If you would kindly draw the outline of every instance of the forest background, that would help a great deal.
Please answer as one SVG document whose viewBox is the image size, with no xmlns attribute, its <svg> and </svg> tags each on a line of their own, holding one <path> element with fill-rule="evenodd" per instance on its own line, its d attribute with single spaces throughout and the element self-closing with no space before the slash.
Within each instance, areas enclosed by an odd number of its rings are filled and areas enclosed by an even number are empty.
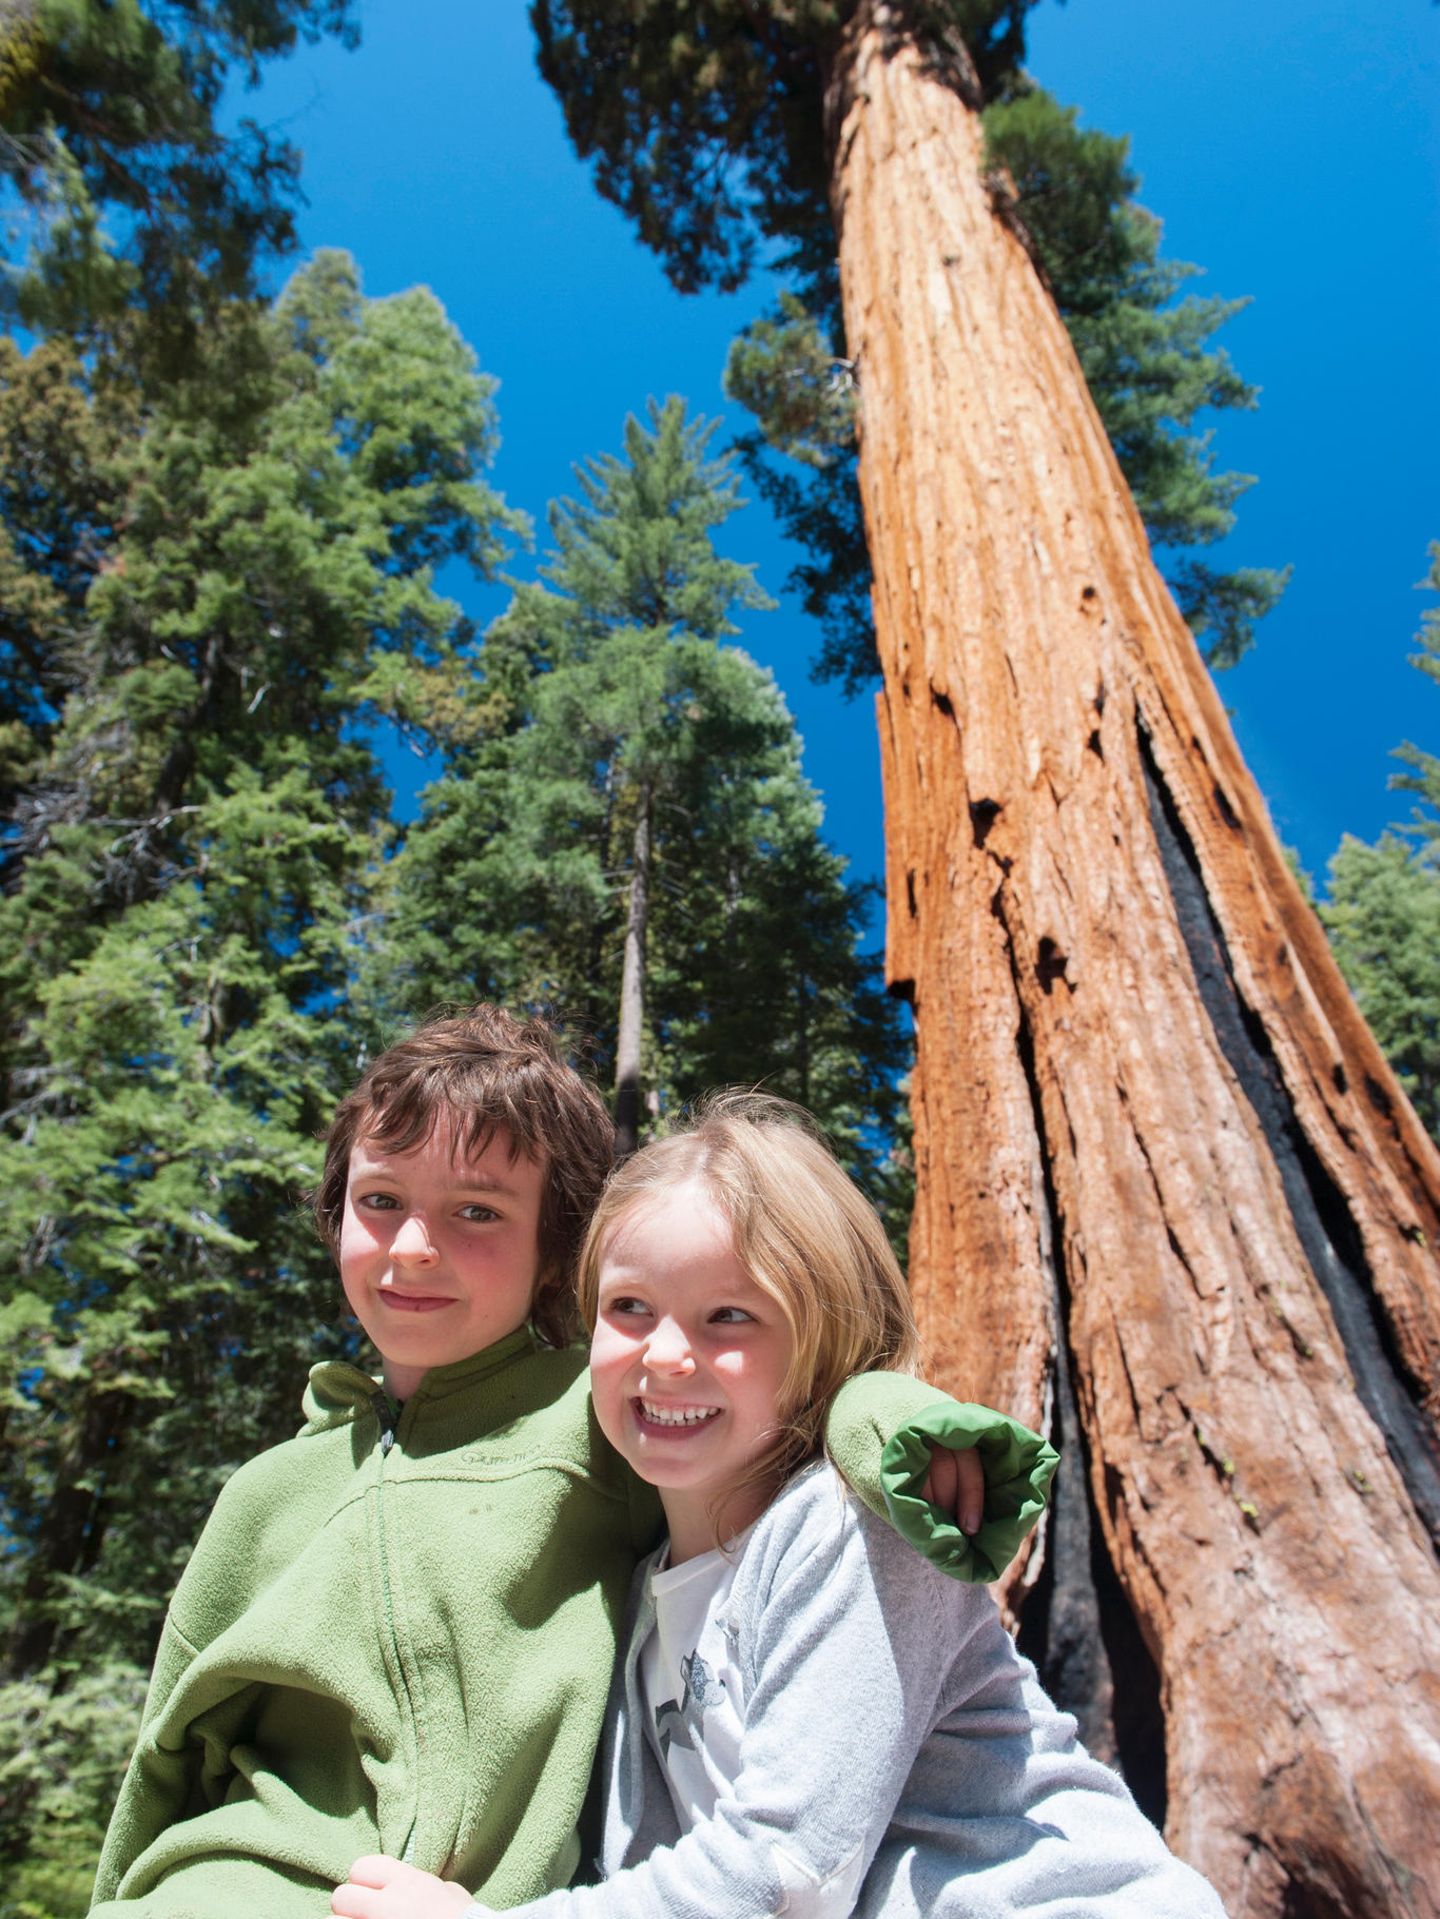
<svg viewBox="0 0 1440 1919">
<path fill-rule="evenodd" d="M 348 1336 L 293 1197 L 311 1175 L 314 1131 L 366 1048 L 434 1000 L 484 990 L 560 1003 L 602 1074 L 614 1073 L 621 963 L 642 818 L 655 878 L 642 1083 L 661 1109 L 708 1081 L 758 1075 L 817 1106 L 904 1236 L 904 1029 L 874 970 L 880 805 L 869 700 L 806 676 L 824 638 L 781 588 L 797 558 L 716 462 L 754 423 L 718 386 L 731 338 L 774 299 L 778 284 L 682 300 L 591 186 L 537 77 L 523 8 L 433 5 L 422 34 L 414 7 L 366 5 L 358 51 L 327 38 L 267 65 L 258 93 L 225 92 L 220 124 L 250 115 L 306 153 L 295 247 L 281 265 L 279 221 L 258 221 L 256 269 L 273 314 L 242 305 L 248 248 L 213 247 L 228 210 L 199 196 L 147 250 L 144 217 L 110 208 L 109 236 L 140 274 L 107 279 L 79 183 L 51 170 L 51 201 L 27 204 L 25 43 L 6 42 L 13 262 L 39 237 L 51 266 L 13 283 L 17 350 L 5 361 L 8 831 L 4 974 L 8 1053 L 6 1583 L 12 1624 L 0 1750 L 13 1910 L 78 1912 L 163 1598 L 216 1485 L 241 1456 L 288 1430 L 304 1364 Z M 1135 7 L 1079 1 L 1033 14 L 1027 68 L 1092 127 L 1134 134 L 1141 203 L 1166 218 L 1163 257 L 1204 262 L 1202 296 L 1256 295 L 1220 338 L 1263 403 L 1152 422 L 1164 438 L 1215 429 L 1214 471 L 1258 470 L 1237 534 L 1197 551 L 1212 568 L 1296 568 L 1222 692 L 1284 836 L 1318 877 L 1346 829 L 1373 843 L 1410 802 L 1386 788 L 1390 748 L 1436 743 L 1435 690 L 1406 663 L 1424 603 L 1412 593 L 1440 519 L 1421 468 L 1439 426 L 1429 340 L 1437 299 L 1436 16 L 1417 6 L 1357 21 L 1345 7 L 1218 8 L 1137 27 Z M 1411 841 L 1352 858 L 1329 919 L 1378 1029 L 1435 1127 L 1440 881 Z M 804 784 L 795 731 L 766 676 L 716 644 L 735 639 L 773 671 L 807 741 Z M 562 558 L 538 588 L 519 513 Z M 645 411 L 673 392 L 724 423 L 709 441 L 679 410 Z M 1226 501 L 1200 487 L 1197 514 L 1215 532 Z M 1192 397 L 1245 397 L 1213 369 Z M 342 8 L 273 9 L 324 28 Z M 547 532 L 546 501 L 581 499 Z M 659 540 L 670 597 L 652 595 Z"/>
</svg>

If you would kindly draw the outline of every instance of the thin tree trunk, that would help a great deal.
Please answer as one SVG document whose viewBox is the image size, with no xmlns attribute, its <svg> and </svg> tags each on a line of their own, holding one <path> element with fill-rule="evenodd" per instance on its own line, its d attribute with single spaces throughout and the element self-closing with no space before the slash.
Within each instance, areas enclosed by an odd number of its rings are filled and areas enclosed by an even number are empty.
<svg viewBox="0 0 1440 1919">
<path fill-rule="evenodd" d="M 641 1101 L 641 1049 L 644 1015 L 646 944 L 651 853 L 650 794 L 643 792 L 634 831 L 627 925 L 622 970 L 616 1064 L 615 1119 L 617 1156 L 622 1159 L 637 1150 Z"/>
<path fill-rule="evenodd" d="M 128 1393 L 89 1394 L 76 1421 L 72 1448 L 59 1464 L 55 1488 L 48 1502 L 44 1528 L 20 1594 L 3 1663 L 10 1679 L 32 1677 L 50 1662 L 59 1630 L 55 1612 L 62 1582 L 82 1578 L 98 1560 L 109 1515 L 104 1489 L 107 1469 L 136 1409 Z"/>
<path fill-rule="evenodd" d="M 1285 860 L 1196 647 L 1164 586 L 1059 316 L 985 181 L 972 75 L 962 52 L 916 50 L 898 5 L 862 0 L 832 62 L 827 110 L 848 350 L 859 366 L 861 477 L 884 686 L 878 702 L 886 796 L 889 978 L 916 1008 L 914 1290 L 938 1374 L 963 1397 L 984 1397 L 1058 1430 L 1070 1448 L 1056 1514 L 1008 1596 L 1050 1679 L 1089 1712 L 1092 1737 L 1115 1752 L 1179 1852 L 1212 1877 L 1236 1919 L 1440 1914 L 1434 1835 L 1440 1830 L 1440 1447 L 1440 1161 L 1354 1006 Z"/>
</svg>

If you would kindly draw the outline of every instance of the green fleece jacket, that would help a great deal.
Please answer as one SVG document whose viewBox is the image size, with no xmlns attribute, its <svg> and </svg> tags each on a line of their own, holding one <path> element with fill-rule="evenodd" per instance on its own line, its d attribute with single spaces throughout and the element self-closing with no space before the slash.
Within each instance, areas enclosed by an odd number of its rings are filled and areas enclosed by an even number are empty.
<svg viewBox="0 0 1440 1919">
<path fill-rule="evenodd" d="M 433 1370 L 398 1414 L 369 1376 L 348 1364 L 324 1364 L 312 1372 L 302 1433 L 240 1468 L 224 1489 L 178 1587 L 166 1619 L 140 1735 L 103 1850 L 91 1919 L 325 1919 L 332 1890 L 358 1855 L 386 1851 L 463 1883 L 492 1908 L 518 1904 L 568 1882 L 580 1858 L 576 1830 L 592 1767 L 631 1570 L 659 1535 L 659 1502 L 610 1449 L 593 1420 L 583 1353 L 540 1348 L 526 1328 L 465 1362 Z M 889 1478 L 905 1472 L 903 1421 L 944 1396 L 891 1374 L 851 1382 L 832 1410 L 828 1444 L 867 1502 L 884 1509 L 882 1443 L 891 1438 Z M 985 1414 L 975 1426 L 988 1457 L 986 1549 L 947 1547 L 962 1576 L 991 1576 L 1039 1511 L 1053 1455 L 1023 1430 Z"/>
</svg>

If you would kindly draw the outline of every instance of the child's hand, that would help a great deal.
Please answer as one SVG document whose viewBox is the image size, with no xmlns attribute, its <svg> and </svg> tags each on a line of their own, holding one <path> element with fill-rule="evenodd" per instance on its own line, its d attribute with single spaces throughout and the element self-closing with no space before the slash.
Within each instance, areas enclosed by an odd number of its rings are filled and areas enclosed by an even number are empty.
<svg viewBox="0 0 1440 1919">
<path fill-rule="evenodd" d="M 475 1908 L 475 1902 L 464 1888 L 387 1856 L 366 1856 L 353 1863 L 347 1883 L 336 1888 L 332 1898 L 332 1913 L 346 1919 L 450 1919 Z"/>
<path fill-rule="evenodd" d="M 954 1519 L 963 1533 L 973 1535 L 979 1531 L 983 1519 L 986 1485 L 983 1467 L 977 1450 L 973 1447 L 958 1451 L 941 1445 L 932 1445 L 929 1468 L 921 1490 L 924 1498 Z"/>
</svg>

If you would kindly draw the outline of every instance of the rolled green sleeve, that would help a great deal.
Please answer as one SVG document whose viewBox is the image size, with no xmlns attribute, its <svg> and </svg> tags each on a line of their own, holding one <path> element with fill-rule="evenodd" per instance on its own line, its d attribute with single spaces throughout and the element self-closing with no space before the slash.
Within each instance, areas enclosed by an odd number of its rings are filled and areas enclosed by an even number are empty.
<svg viewBox="0 0 1440 1919">
<path fill-rule="evenodd" d="M 902 1374 L 876 1372 L 850 1379 L 837 1395 L 826 1422 L 826 1447 L 830 1458 L 865 1505 L 888 1522 L 916 1550 L 954 1578 L 973 1584 L 995 1580 L 1003 1573 L 1045 1507 L 1059 1454 L 1044 1440 L 1013 1419 L 977 1404 L 957 1402 L 936 1388 Z M 986 1478 L 984 1517 L 978 1534 L 968 1538 L 950 1517 L 926 1501 L 920 1492 L 934 1445 L 979 1451 Z"/>
</svg>

